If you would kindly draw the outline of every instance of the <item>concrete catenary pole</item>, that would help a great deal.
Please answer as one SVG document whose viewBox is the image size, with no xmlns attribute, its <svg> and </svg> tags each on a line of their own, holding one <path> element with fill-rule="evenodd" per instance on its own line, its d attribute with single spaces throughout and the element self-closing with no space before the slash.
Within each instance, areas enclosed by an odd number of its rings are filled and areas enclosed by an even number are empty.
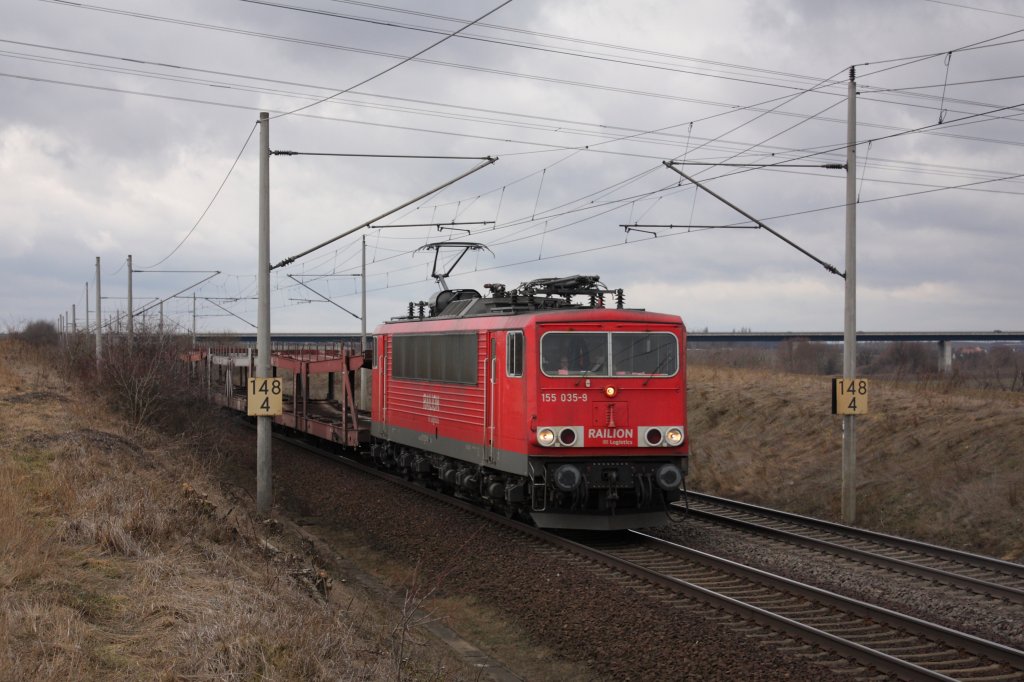
<svg viewBox="0 0 1024 682">
<path fill-rule="evenodd" d="M 366 236 L 362 235 L 362 263 L 360 279 L 361 295 L 361 350 L 364 354 L 369 348 L 367 337 L 367 316 L 366 293 Z M 370 394 L 371 372 L 368 368 L 362 367 L 359 374 L 358 408 L 367 412 L 370 408 Z"/>
<path fill-rule="evenodd" d="M 77 333 L 77 319 L 76 304 L 72 304 L 71 313 L 71 333 L 76 336 Z"/>
<path fill-rule="evenodd" d="M 269 196 L 269 112 L 260 112 L 259 200 L 258 275 L 258 308 L 256 376 L 260 378 L 270 377 L 270 255 Z M 257 512 L 262 515 L 270 515 L 273 499 L 272 494 L 271 461 L 272 416 L 258 415 L 257 420 Z"/>
<path fill-rule="evenodd" d="M 196 346 L 196 295 L 193 291 L 192 304 L 192 348 L 195 350 Z"/>
<path fill-rule="evenodd" d="M 845 262 L 844 365 L 844 379 L 850 383 L 856 376 L 856 141 L 856 95 L 855 68 L 851 67 L 849 72 L 848 95 L 846 205 Z M 855 414 L 843 415 L 842 479 L 841 509 L 843 523 L 854 524 L 856 517 L 856 447 Z"/>
<path fill-rule="evenodd" d="M 87 335 L 90 327 L 90 319 L 89 296 L 89 289 L 88 280 L 85 283 L 85 318 L 84 329 Z"/>
<path fill-rule="evenodd" d="M 96 318 L 97 322 L 96 329 L 96 358 L 97 374 L 100 374 L 102 365 L 102 323 L 101 300 L 101 262 L 100 257 L 96 257 L 95 269 L 96 283 L 95 291 L 96 301 Z"/>
<path fill-rule="evenodd" d="M 132 255 L 127 255 L 127 275 L 128 279 L 127 300 L 127 316 L 126 329 L 129 346 L 130 348 L 133 340 L 133 303 L 132 280 L 133 273 L 132 262 Z"/>
<path fill-rule="evenodd" d="M 361 350 L 365 352 L 368 348 L 367 343 L 367 331 L 366 322 L 367 318 L 366 299 L 366 238 L 364 234 L 362 237 L 362 259 L 360 280 L 361 296 Z"/>
</svg>

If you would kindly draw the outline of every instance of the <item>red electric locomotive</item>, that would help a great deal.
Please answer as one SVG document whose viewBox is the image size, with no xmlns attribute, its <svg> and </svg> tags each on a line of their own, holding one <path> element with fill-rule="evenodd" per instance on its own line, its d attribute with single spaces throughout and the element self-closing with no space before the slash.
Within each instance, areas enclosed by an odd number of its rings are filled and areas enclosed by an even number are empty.
<svg viewBox="0 0 1024 682">
<path fill-rule="evenodd" d="M 680 317 L 622 308 L 622 292 L 604 289 L 595 275 L 531 281 L 512 291 L 493 283 L 486 297 L 473 290 L 442 290 L 428 304 L 410 305 L 409 315 L 377 327 L 372 391 L 371 456 L 380 464 L 449 491 L 533 521 L 542 528 L 615 529 L 663 525 L 668 504 L 678 499 L 687 468 L 685 329 Z M 614 298 L 616 307 L 604 307 L 608 296 Z"/>
</svg>

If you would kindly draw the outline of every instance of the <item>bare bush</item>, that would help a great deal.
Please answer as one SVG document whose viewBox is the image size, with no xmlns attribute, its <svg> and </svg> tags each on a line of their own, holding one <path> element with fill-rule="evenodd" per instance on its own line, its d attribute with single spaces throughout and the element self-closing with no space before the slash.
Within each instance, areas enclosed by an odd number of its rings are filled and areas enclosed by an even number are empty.
<svg viewBox="0 0 1024 682">
<path fill-rule="evenodd" d="M 30 322 L 21 330 L 12 334 L 15 338 L 32 346 L 38 347 L 49 346 L 55 346 L 59 340 L 59 335 L 55 326 L 52 322 L 41 320 Z"/>
<path fill-rule="evenodd" d="M 769 367 L 773 365 L 772 349 L 766 346 L 747 344 L 732 346 L 723 346 L 697 342 L 687 346 L 687 362 L 696 365 L 753 369 Z"/>
<path fill-rule="evenodd" d="M 182 359 L 188 347 L 185 337 L 143 332 L 134 334 L 130 343 L 126 337 L 108 336 L 98 368 L 95 358 L 95 346 L 89 337 L 70 336 L 63 349 L 61 367 L 68 376 L 81 379 L 109 405 L 127 420 L 131 432 L 139 434 L 144 427 L 151 427 L 197 444 L 212 437 L 216 430 L 211 424 L 213 409 L 208 402 L 202 384 L 192 376 L 189 364 Z"/>
<path fill-rule="evenodd" d="M 1024 353 L 1011 346 L 996 346 L 989 349 L 975 348 L 970 352 L 961 352 L 954 358 L 954 366 L 964 385 L 976 388 L 1004 390 L 1014 392 L 1024 392 Z"/>
<path fill-rule="evenodd" d="M 912 342 L 901 342 L 886 343 L 872 360 L 871 364 L 862 367 L 862 372 L 866 374 L 887 375 L 895 379 L 926 375 L 934 375 L 938 370 L 937 356 L 934 343 Z"/>
<path fill-rule="evenodd" d="M 95 380 L 96 365 L 95 356 L 95 336 L 88 334 L 80 333 L 67 336 L 60 349 L 57 365 L 66 380 L 77 379 L 85 380 L 90 383 Z"/>
<path fill-rule="evenodd" d="M 816 342 L 812 342 L 807 339 L 789 339 L 779 344 L 777 351 L 778 366 L 785 371 L 796 373 L 830 375 L 838 373 L 842 368 L 841 353 L 841 347 L 837 344 L 831 344 Z"/>
<path fill-rule="evenodd" d="M 184 388 L 187 397 L 188 379 L 186 365 L 180 361 L 177 345 L 155 336 L 137 336 L 131 344 L 123 342 L 115 345 L 110 349 L 104 363 L 102 383 L 116 410 L 127 418 L 130 424 L 137 428 L 147 425 L 155 425 L 162 416 L 162 412 L 180 398 Z"/>
<path fill-rule="evenodd" d="M 791 339 L 774 346 L 767 344 L 751 344 L 747 343 L 725 346 L 718 345 L 706 346 L 698 342 L 692 347 L 688 347 L 688 360 L 691 364 L 715 367 L 754 369 L 780 369 L 790 373 L 831 375 L 841 371 L 842 363 L 842 348 L 837 344 L 812 342 L 807 339 Z"/>
</svg>

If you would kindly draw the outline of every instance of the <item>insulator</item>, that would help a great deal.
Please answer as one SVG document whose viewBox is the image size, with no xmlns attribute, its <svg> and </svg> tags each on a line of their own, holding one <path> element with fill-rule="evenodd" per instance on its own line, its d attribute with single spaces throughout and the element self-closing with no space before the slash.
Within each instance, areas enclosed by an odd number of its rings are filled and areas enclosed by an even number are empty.
<svg viewBox="0 0 1024 682">
<path fill-rule="evenodd" d="M 589 296 L 590 306 L 591 308 L 595 308 L 599 307 L 598 303 L 597 294 L 592 292 Z"/>
<path fill-rule="evenodd" d="M 411 320 L 414 316 L 414 303 L 410 301 L 408 304 L 408 313 L 407 317 Z"/>
<path fill-rule="evenodd" d="M 616 307 L 621 310 L 624 306 L 624 293 L 623 289 L 618 289 L 615 291 L 616 301 Z"/>
<path fill-rule="evenodd" d="M 418 316 L 420 319 L 424 318 L 424 313 L 427 306 L 427 302 L 421 301 L 417 303 L 418 309 Z"/>
</svg>

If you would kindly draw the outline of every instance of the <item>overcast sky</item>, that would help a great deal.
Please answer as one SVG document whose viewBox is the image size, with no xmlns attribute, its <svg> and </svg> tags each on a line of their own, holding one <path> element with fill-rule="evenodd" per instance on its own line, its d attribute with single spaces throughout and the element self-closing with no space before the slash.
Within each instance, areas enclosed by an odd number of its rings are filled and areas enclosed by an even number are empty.
<svg viewBox="0 0 1024 682">
<path fill-rule="evenodd" d="M 681 315 L 691 330 L 839 331 L 843 323 L 843 280 L 814 260 L 845 270 L 845 171 L 819 167 L 845 163 L 848 71 L 857 71 L 858 328 L 864 330 L 1018 330 L 1024 328 L 1024 235 L 1024 3 L 998 0 L 718 0 L 521 0 L 503 1 L 157 0 L 0 0 L 0 268 L 0 324 L 8 328 L 75 310 L 81 326 L 88 306 L 95 322 L 95 258 L 101 257 L 104 316 L 126 308 L 128 253 L 134 257 L 135 310 L 163 298 L 167 325 L 192 326 L 192 292 L 197 293 L 199 331 L 252 331 L 256 318 L 259 111 L 271 112 L 271 150 L 344 154 L 454 156 L 461 160 L 282 155 L 271 157 L 271 263 L 277 263 L 394 208 L 478 165 L 473 158 L 498 157 L 499 161 L 361 231 L 272 272 L 273 331 L 358 331 L 360 240 L 366 235 L 369 328 L 437 290 L 425 244 L 448 240 L 480 242 L 490 249 L 466 254 L 448 280 L 452 288 L 480 288 L 489 281 L 514 286 L 537 277 L 597 273 L 610 288 L 625 288 L 627 305 Z M 664 166 L 668 160 L 811 255 L 752 225 L 746 218 Z"/>
</svg>

